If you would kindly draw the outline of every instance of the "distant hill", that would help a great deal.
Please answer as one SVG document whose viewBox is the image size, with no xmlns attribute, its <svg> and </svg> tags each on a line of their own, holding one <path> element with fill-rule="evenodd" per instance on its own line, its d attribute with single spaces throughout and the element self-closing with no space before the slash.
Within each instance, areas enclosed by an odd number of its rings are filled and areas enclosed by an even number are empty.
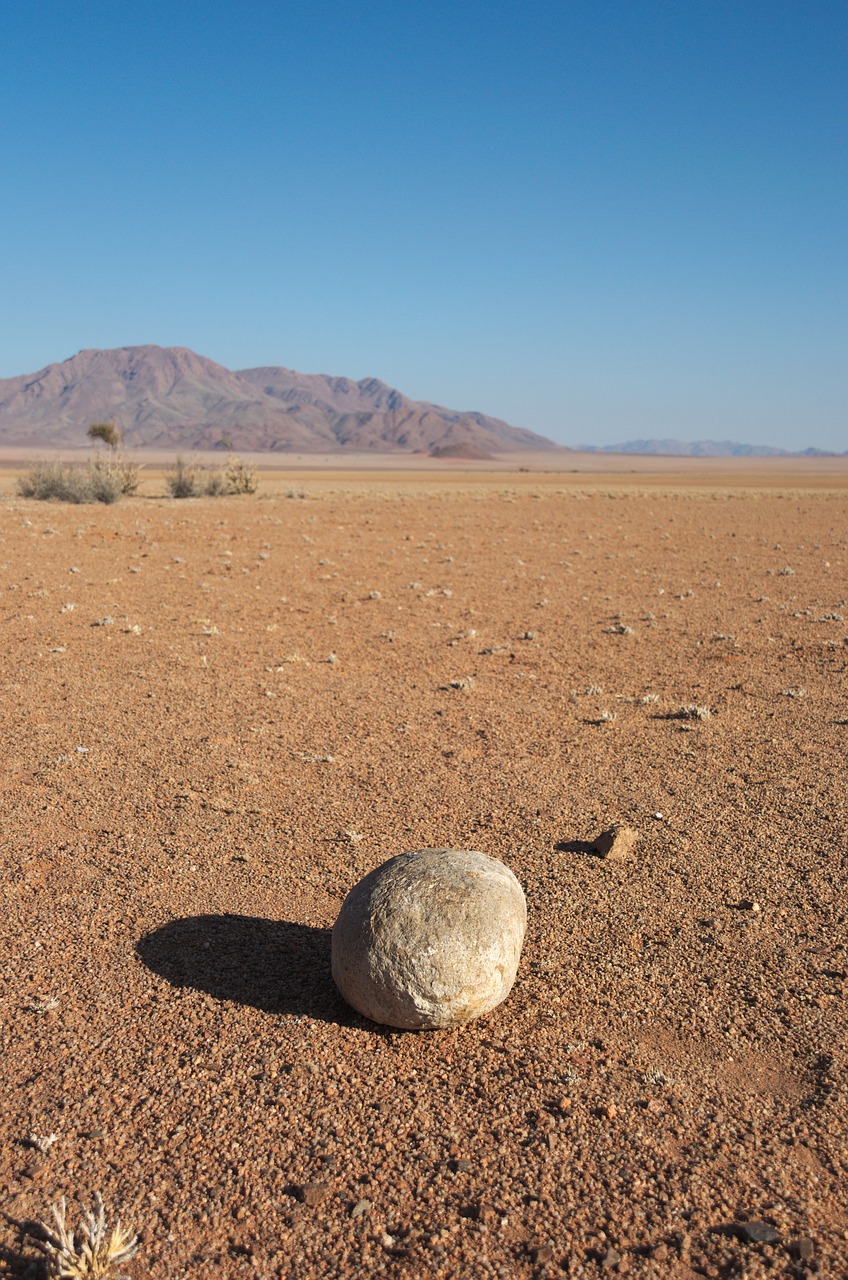
<svg viewBox="0 0 848 1280">
<path fill-rule="evenodd" d="M 314 452 L 341 450 L 404 451 L 465 450 L 466 454 L 559 448 L 548 439 L 477 412 L 454 411 L 428 402 L 416 402 L 374 378 L 355 381 L 346 378 L 304 374 L 277 367 L 232 371 L 185 348 L 164 348 L 151 345 L 104 350 L 87 350 L 32 374 L 0 380 L 0 444 L 34 447 L 73 447 L 85 444 L 87 427 L 94 421 L 116 419 L 129 446 L 171 449 L 207 449 L 229 444 L 242 451 L 291 450 Z"/>
<path fill-rule="evenodd" d="M 581 451 L 629 454 L 704 457 L 720 457 L 724 456 L 743 457 L 800 456 L 839 456 L 812 447 L 796 453 L 775 447 L 749 445 L 731 441 L 698 441 L 689 443 L 676 440 L 664 440 L 650 439 L 603 446 L 581 445 L 575 447 Z"/>
</svg>

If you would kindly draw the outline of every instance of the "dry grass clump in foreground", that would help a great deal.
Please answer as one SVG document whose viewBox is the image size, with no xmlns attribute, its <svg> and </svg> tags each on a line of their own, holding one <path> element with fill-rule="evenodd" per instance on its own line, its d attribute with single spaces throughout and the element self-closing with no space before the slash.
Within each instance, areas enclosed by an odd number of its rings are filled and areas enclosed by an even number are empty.
<svg viewBox="0 0 848 1280">
<path fill-rule="evenodd" d="M 52 1205 L 53 1227 L 42 1221 L 38 1224 L 44 1232 L 44 1239 L 35 1241 L 46 1257 L 46 1274 L 49 1280 L 82 1280 L 111 1277 L 115 1280 L 126 1280 L 116 1275 L 115 1268 L 132 1259 L 137 1251 L 137 1237 L 123 1228 L 119 1218 L 111 1231 L 107 1232 L 105 1209 L 101 1196 L 98 1192 L 95 1197 L 95 1208 L 84 1211 L 82 1223 L 76 1233 L 68 1229 L 66 1222 L 67 1204 L 63 1196 L 57 1205 Z"/>
</svg>

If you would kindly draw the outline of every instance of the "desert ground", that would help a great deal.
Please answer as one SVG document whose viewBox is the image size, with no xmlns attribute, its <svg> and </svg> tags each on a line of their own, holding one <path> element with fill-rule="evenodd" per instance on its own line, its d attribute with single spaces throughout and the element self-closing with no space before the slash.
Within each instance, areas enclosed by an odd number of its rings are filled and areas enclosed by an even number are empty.
<svg viewBox="0 0 848 1280">
<path fill-rule="evenodd" d="M 2 811 L 0 1276 L 43 1276 L 33 1226 L 64 1195 L 71 1225 L 96 1196 L 140 1237 L 131 1280 L 380 1277 L 843 1277 L 848 1275 L 848 865 L 848 466 L 834 463 L 581 459 L 555 466 L 379 467 L 275 461 L 253 497 L 170 500 L 153 464 L 138 495 L 110 507 L 36 503 L 15 497 L 16 457 L 0 473 Z M 530 922 L 518 978 L 509 999 L 484 1019 L 453 1030 L 405 1033 L 373 1025 L 344 1005 L 329 975 L 329 932 L 347 890 L 370 869 L 402 851 L 437 846 L 476 849 L 506 862 L 525 888 Z M 626 861 L 598 857 L 592 841 L 615 822 L 640 833 Z"/>
</svg>

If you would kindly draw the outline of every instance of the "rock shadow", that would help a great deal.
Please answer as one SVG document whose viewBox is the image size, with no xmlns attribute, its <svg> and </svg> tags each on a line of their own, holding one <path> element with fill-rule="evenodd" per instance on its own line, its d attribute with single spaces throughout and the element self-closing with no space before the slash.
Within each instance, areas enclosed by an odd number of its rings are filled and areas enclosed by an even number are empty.
<svg viewBox="0 0 848 1280">
<path fill-rule="evenodd" d="M 555 843 L 554 847 L 555 851 L 599 857 L 600 856 L 594 842 L 575 839 L 569 840 L 561 840 Z"/>
<path fill-rule="evenodd" d="M 332 979 L 330 953 L 331 930 L 292 922 L 228 914 L 194 916 L 175 919 L 140 939 L 135 948 L 145 966 L 175 986 L 201 991 L 215 998 L 245 1005 L 270 1013 L 307 1016 L 344 1025 L 361 1026 L 365 1021 L 344 1003 Z"/>
</svg>

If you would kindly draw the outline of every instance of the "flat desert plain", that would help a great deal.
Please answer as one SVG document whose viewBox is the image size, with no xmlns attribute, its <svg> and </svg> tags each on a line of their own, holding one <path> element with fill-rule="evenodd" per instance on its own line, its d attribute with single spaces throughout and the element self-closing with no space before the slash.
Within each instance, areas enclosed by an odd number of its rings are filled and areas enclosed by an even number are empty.
<svg viewBox="0 0 848 1280">
<path fill-rule="evenodd" d="M 0 1276 L 41 1276 L 33 1226 L 64 1195 L 71 1226 L 100 1192 L 108 1213 L 139 1233 L 139 1252 L 122 1270 L 134 1280 L 277 1277 L 848 1276 L 848 1178 L 846 834 L 848 830 L 848 488 L 845 469 L 643 467 L 636 473 L 619 474 L 466 470 L 268 473 L 255 497 L 170 501 L 151 471 L 142 494 L 109 508 L 54 505 L 16 499 L 11 470 L 0 481 L 2 808 Z M 344 1005 L 329 975 L 329 932 L 347 890 L 369 870 L 400 851 L 442 846 L 476 849 L 506 862 L 526 889 L 530 924 L 517 982 L 508 1000 L 486 1018 L 458 1029 L 407 1034 L 372 1025 Z M 640 833 L 627 860 L 598 857 L 591 844 L 615 822 Z"/>
</svg>

